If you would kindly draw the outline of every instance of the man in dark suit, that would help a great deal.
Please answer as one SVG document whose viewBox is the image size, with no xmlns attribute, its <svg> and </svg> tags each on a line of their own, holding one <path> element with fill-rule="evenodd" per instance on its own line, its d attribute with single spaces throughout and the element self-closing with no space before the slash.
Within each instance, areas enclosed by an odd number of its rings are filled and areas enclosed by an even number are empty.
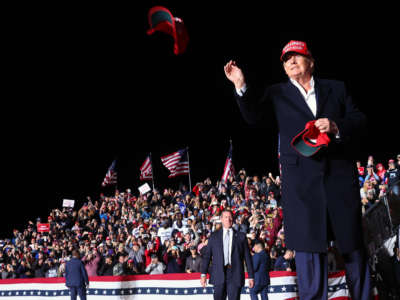
<svg viewBox="0 0 400 300">
<path fill-rule="evenodd" d="M 268 286 L 270 283 L 269 273 L 270 269 L 270 258 L 268 254 L 265 250 L 264 242 L 257 240 L 253 248 L 255 253 L 252 258 L 253 262 L 254 274 L 254 287 L 250 290 L 250 294 L 251 300 L 258 300 L 258 294 L 261 294 L 261 300 L 268 300 Z"/>
<path fill-rule="evenodd" d="M 226 77 L 234 84 L 236 91 L 235 95 L 243 117 L 250 124 L 262 124 L 268 112 L 274 112 L 279 132 L 280 146 L 280 160 L 282 176 L 282 201 L 287 248 L 297 251 L 295 258 L 298 275 L 299 294 L 302 300 L 313 299 L 327 299 L 327 251 L 329 239 L 334 239 L 346 262 L 347 280 L 353 300 L 369 299 L 370 289 L 370 276 L 366 256 L 363 250 L 361 220 L 361 206 L 357 175 L 354 166 L 360 139 L 366 130 L 366 117 L 353 103 L 351 98 L 347 93 L 344 82 L 320 79 L 313 76 L 314 60 L 305 42 L 299 41 L 290 41 L 282 50 L 281 60 L 285 71 L 290 79 L 286 82 L 266 87 L 262 96 L 256 95 L 254 87 L 246 83 L 243 72 L 234 61 L 229 61 L 224 68 Z M 303 156 L 290 143 L 304 128 L 309 121 L 315 121 L 315 126 L 320 132 L 328 135 L 331 141 L 328 146 L 321 149 L 313 156 Z"/>
<path fill-rule="evenodd" d="M 293 262 L 294 255 L 293 251 L 289 249 L 287 249 L 284 255 L 278 257 L 274 265 L 274 271 L 288 271 L 290 272 L 295 271 L 295 268 L 293 267 L 294 261 Z"/>
<path fill-rule="evenodd" d="M 214 285 L 214 300 L 225 300 L 228 295 L 228 300 L 239 300 L 241 290 L 245 282 L 244 261 L 246 264 L 249 281 L 249 287 L 253 289 L 254 283 L 254 275 L 252 261 L 246 237 L 244 233 L 235 231 L 232 227 L 233 221 L 233 217 L 232 212 L 228 210 L 224 210 L 221 214 L 222 229 L 213 232 L 210 237 L 203 253 L 201 268 L 201 284 L 204 288 L 207 283 L 206 275 L 210 269 L 210 273 L 210 283 Z M 212 262 L 209 270 L 210 260 Z"/>
<path fill-rule="evenodd" d="M 86 300 L 86 289 L 89 285 L 89 281 L 87 273 L 83 263 L 80 259 L 80 253 L 76 250 L 72 250 L 72 256 L 71 260 L 67 262 L 65 271 L 66 285 L 70 290 L 71 300 L 76 300 L 78 294 L 81 300 Z"/>
</svg>

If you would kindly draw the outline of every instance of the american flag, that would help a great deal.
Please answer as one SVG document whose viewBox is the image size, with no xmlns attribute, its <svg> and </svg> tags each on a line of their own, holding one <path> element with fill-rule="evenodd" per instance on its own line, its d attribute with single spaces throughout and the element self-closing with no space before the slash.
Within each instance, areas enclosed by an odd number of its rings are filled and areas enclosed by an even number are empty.
<svg viewBox="0 0 400 300">
<path fill-rule="evenodd" d="M 232 145 L 231 143 L 229 150 L 224 169 L 221 181 L 224 183 L 226 183 L 229 176 L 233 176 L 235 175 L 235 171 L 232 159 Z"/>
<path fill-rule="evenodd" d="M 174 177 L 180 175 L 189 174 L 189 169 L 188 150 L 186 147 L 185 149 L 179 150 L 178 151 L 168 155 L 161 157 L 161 160 L 164 166 L 171 172 L 169 176 L 168 175 L 169 178 Z"/>
<path fill-rule="evenodd" d="M 116 160 L 114 160 L 108 170 L 104 179 L 102 183 L 103 188 L 104 187 L 108 185 L 112 185 L 117 183 L 117 173 L 115 170 Z"/>
<path fill-rule="evenodd" d="M 152 165 L 151 154 L 149 154 L 145 160 L 140 168 L 140 180 L 152 180 L 153 178 L 152 169 Z"/>
</svg>

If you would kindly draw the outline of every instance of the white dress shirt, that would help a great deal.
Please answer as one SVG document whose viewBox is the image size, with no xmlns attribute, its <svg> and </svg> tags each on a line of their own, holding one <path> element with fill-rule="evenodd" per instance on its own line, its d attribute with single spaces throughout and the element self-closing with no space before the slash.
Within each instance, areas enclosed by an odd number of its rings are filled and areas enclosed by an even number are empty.
<svg viewBox="0 0 400 300">
<path fill-rule="evenodd" d="M 316 97 L 314 86 L 314 80 L 312 76 L 310 82 L 311 89 L 307 92 L 304 89 L 296 80 L 290 78 L 290 81 L 298 88 L 302 95 L 306 103 L 315 117 L 316 117 L 316 112 L 317 108 Z M 236 89 L 236 91 L 239 96 L 243 96 L 247 89 L 247 85 L 246 84 L 240 89 Z"/>
<path fill-rule="evenodd" d="M 304 88 L 295 80 L 290 78 L 290 80 L 294 86 L 295 85 L 298 88 L 302 95 L 305 101 L 312 113 L 314 113 L 313 114 L 315 118 L 317 113 L 317 109 L 316 96 L 314 86 L 314 80 L 312 76 L 309 84 L 311 88 L 310 88 L 308 92 L 306 92 Z"/>
</svg>

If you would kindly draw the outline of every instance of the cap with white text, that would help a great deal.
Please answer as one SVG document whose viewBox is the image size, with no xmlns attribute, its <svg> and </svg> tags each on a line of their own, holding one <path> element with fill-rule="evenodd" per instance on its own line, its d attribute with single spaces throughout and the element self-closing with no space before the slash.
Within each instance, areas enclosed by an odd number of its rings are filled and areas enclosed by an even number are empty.
<svg viewBox="0 0 400 300">
<path fill-rule="evenodd" d="M 282 48 L 282 53 L 280 59 L 281 61 L 285 61 L 285 57 L 287 53 L 294 52 L 308 57 L 312 57 L 311 53 L 308 48 L 306 43 L 302 41 L 291 40 L 288 44 L 287 43 L 283 49 Z"/>
</svg>

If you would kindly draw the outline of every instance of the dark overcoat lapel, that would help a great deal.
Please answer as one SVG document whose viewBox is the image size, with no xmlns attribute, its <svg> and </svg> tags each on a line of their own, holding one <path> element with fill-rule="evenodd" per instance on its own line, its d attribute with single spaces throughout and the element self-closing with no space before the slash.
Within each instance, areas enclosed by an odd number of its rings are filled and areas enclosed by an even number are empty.
<svg viewBox="0 0 400 300">
<path fill-rule="evenodd" d="M 299 90 L 294 84 L 289 81 L 285 84 L 287 84 L 287 89 L 285 89 L 287 96 L 288 100 L 291 102 L 293 106 L 297 107 L 298 111 L 305 115 L 309 120 L 311 120 L 315 119 L 315 118 L 312 112 L 307 104 L 304 99 L 303 96 Z"/>
<path fill-rule="evenodd" d="M 325 105 L 330 93 L 331 93 L 331 87 L 329 86 L 324 85 L 317 79 L 315 79 L 315 90 L 317 102 L 317 119 L 321 117 L 324 110 Z"/>
</svg>

